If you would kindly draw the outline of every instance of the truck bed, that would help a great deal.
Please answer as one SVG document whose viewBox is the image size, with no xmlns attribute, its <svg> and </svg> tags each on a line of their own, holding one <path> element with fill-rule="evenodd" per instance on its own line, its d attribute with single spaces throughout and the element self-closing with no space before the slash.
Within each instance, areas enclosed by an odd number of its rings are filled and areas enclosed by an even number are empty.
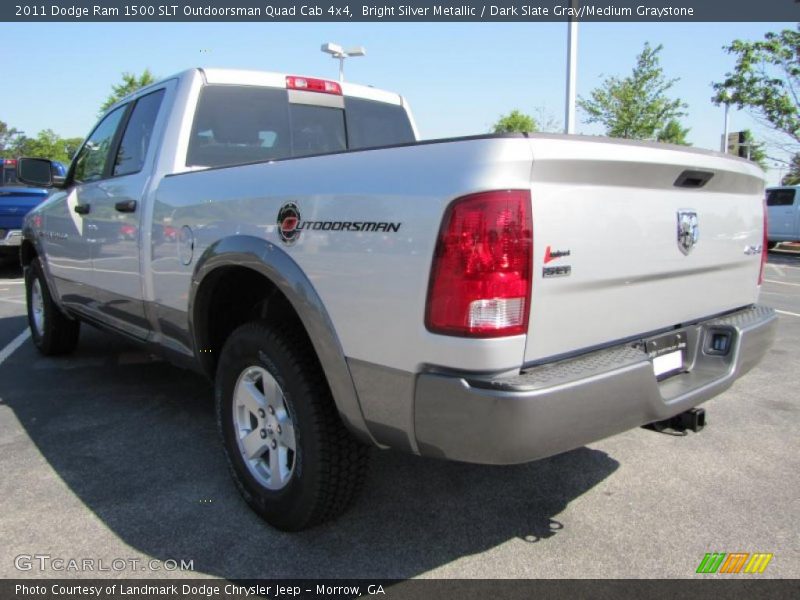
<svg viewBox="0 0 800 600">
<path fill-rule="evenodd" d="M 475 372 L 503 372 L 700 319 L 755 303 L 758 291 L 759 256 L 744 252 L 761 244 L 763 183 L 761 171 L 751 163 L 711 152 L 655 144 L 629 143 L 597 137 L 535 135 L 527 136 L 484 136 L 441 140 L 193 172 L 165 178 L 156 193 L 153 231 L 185 221 L 196 222 L 195 252 L 198 257 L 219 237 L 236 234 L 265 238 L 298 263 L 324 301 L 347 357 L 413 372 L 435 365 Z M 444 211 L 455 198 L 480 190 L 529 189 L 532 197 L 534 273 L 529 335 L 487 340 L 438 336 L 426 330 L 423 320 L 433 250 Z M 180 265 L 170 241 L 153 246 L 151 278 L 155 300 L 167 310 L 182 308 L 192 271 Z M 383 222 L 399 224 L 396 232 L 305 230 L 290 247 L 281 241 L 276 223 L 279 210 L 288 203 L 296 204 L 304 222 Z M 677 230 L 680 210 L 698 213 L 699 239 L 687 255 L 679 249 Z M 695 171 L 711 176 L 701 188 L 674 185 L 683 173 Z M 568 275 L 545 276 L 544 268 L 570 266 Z M 181 273 L 183 284 L 176 284 L 176 273 Z"/>
</svg>

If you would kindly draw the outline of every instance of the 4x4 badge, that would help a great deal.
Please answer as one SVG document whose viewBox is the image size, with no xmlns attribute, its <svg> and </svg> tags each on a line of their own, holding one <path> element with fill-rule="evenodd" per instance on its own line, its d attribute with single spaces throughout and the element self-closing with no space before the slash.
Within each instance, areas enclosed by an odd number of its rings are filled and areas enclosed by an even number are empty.
<svg viewBox="0 0 800 600">
<path fill-rule="evenodd" d="M 677 240 L 679 248 L 684 255 L 688 255 L 697 243 L 699 239 L 699 228 L 697 211 L 682 209 L 677 211 Z"/>
</svg>

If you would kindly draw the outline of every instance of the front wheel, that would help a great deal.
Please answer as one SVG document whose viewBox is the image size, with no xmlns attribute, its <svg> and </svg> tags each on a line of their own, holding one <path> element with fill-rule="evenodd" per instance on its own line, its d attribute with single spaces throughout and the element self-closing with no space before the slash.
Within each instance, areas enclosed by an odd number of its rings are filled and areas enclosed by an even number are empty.
<svg viewBox="0 0 800 600">
<path fill-rule="evenodd" d="M 54 302 L 44 276 L 40 261 L 37 257 L 25 270 L 25 279 L 27 314 L 32 340 L 39 351 L 44 355 L 51 356 L 71 353 L 75 348 L 78 341 L 80 329 L 80 323 L 67 317 Z"/>
<path fill-rule="evenodd" d="M 286 531 L 302 530 L 338 516 L 350 505 L 363 483 L 367 471 L 368 448 L 353 437 L 342 423 L 316 357 L 295 332 L 260 322 L 254 322 L 242 326 L 230 335 L 221 353 L 216 378 L 216 400 L 217 420 L 234 481 L 246 502 L 271 525 Z"/>
</svg>

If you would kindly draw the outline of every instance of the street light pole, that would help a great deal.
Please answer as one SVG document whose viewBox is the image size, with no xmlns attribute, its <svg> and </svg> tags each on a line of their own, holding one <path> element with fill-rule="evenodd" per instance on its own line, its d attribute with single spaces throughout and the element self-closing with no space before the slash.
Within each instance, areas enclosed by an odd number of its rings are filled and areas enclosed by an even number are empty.
<svg viewBox="0 0 800 600">
<path fill-rule="evenodd" d="M 566 95 L 565 126 L 564 132 L 567 134 L 575 134 L 576 92 L 577 72 L 578 30 L 578 21 L 570 15 L 568 23 L 568 53 L 567 62 Z M 570 8 L 574 11 L 578 10 L 579 0 L 570 0 Z"/>
<path fill-rule="evenodd" d="M 729 132 L 729 103 L 725 101 L 724 120 L 724 132 L 722 141 L 721 146 L 721 152 L 727 153 L 727 143 Z"/>
<path fill-rule="evenodd" d="M 339 81 L 344 82 L 344 62 L 346 58 L 362 56 L 366 56 L 366 49 L 362 46 L 354 47 L 344 50 L 340 45 L 333 43 L 326 43 L 321 46 L 321 51 L 330 54 L 334 58 L 339 60 Z"/>
</svg>

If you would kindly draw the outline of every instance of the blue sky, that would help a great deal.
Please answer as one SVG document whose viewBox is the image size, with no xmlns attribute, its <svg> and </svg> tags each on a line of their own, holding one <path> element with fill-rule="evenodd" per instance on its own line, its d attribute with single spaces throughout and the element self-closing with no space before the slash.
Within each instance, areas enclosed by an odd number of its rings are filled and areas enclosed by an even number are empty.
<svg viewBox="0 0 800 600">
<path fill-rule="evenodd" d="M 93 125 L 99 107 L 123 71 L 139 72 L 147 67 L 162 77 L 192 66 L 251 68 L 336 78 L 338 63 L 319 51 L 321 42 L 366 46 L 368 56 L 347 61 L 346 79 L 400 92 L 410 100 L 421 135 L 426 139 L 486 132 L 498 116 L 514 108 L 563 121 L 565 69 L 566 24 L 562 23 L 367 23 L 355 24 L 233 23 L 0 23 L 0 54 L 3 58 L 3 82 L 0 86 L 0 119 L 30 136 L 47 127 L 64 136 L 84 136 Z M 765 32 L 793 26 L 778 23 L 585 23 L 580 25 L 578 93 L 586 97 L 605 75 L 628 75 L 645 41 L 665 45 L 661 58 L 667 76 L 681 78 L 671 92 L 690 104 L 684 123 L 691 128 L 689 140 L 698 147 L 718 149 L 723 123 L 723 110 L 711 104 L 711 81 L 720 79 L 735 62 L 720 49 L 735 38 L 760 39 Z M 760 128 L 746 113 L 731 110 L 731 129 Z M 601 133 L 601 128 L 583 123 L 579 112 L 578 133 Z M 770 174 L 770 182 L 778 177 L 777 171 Z"/>
</svg>

